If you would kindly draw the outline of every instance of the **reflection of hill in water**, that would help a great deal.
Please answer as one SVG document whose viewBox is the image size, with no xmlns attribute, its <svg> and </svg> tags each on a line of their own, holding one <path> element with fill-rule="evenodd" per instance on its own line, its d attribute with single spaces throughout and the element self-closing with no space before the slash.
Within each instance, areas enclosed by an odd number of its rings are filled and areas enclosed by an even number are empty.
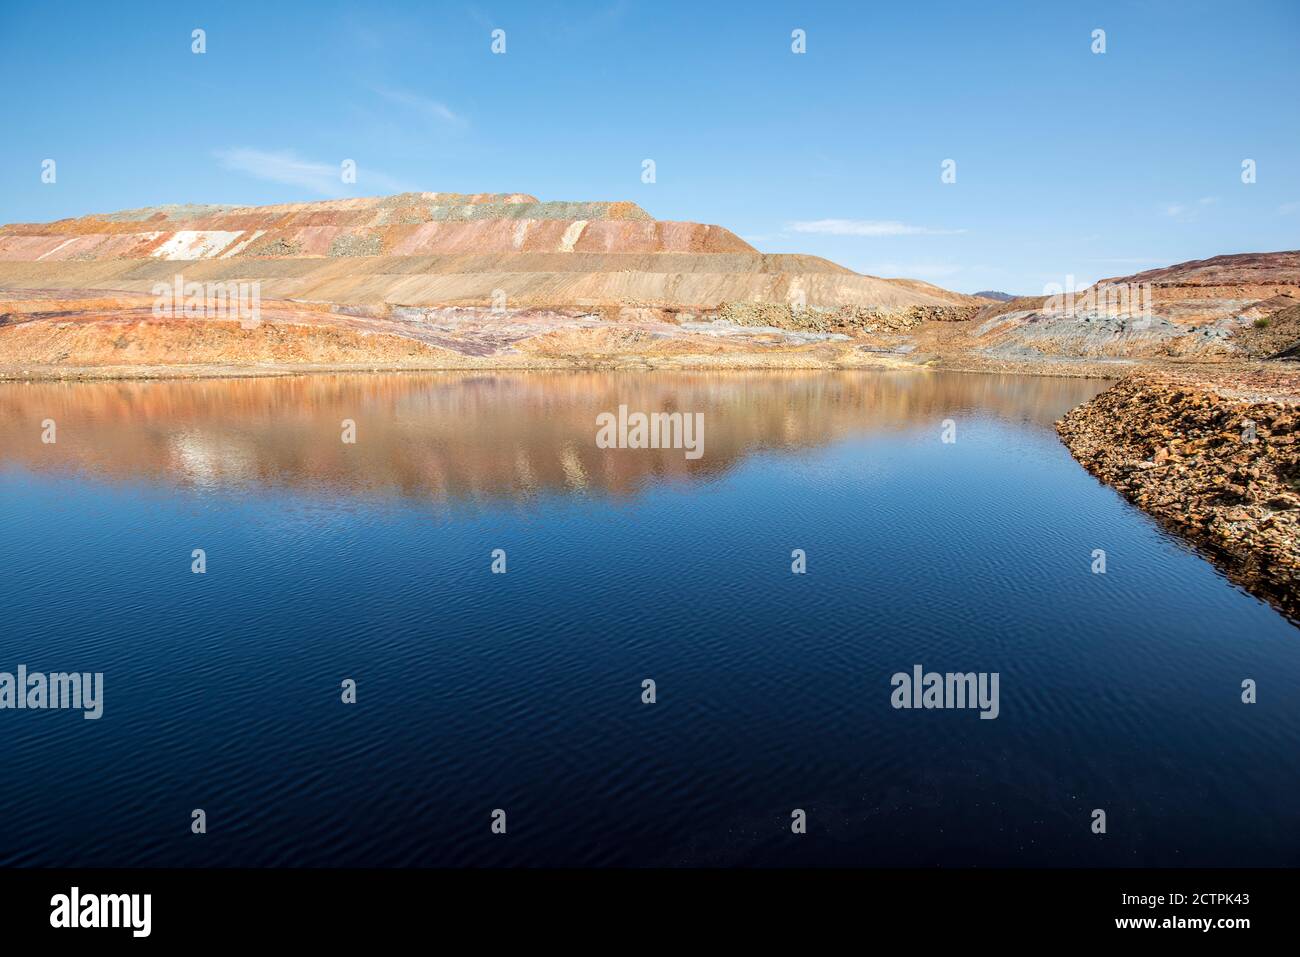
<svg viewBox="0 0 1300 957">
<path fill-rule="evenodd" d="M 145 382 L 15 383 L 0 386 L 0 467 L 82 472 L 110 480 L 145 480 L 191 487 L 245 486 L 303 488 L 441 500 L 521 499 L 541 491 L 587 490 L 616 496 L 632 493 L 647 482 L 704 480 L 722 474 L 754 451 L 819 446 L 854 434 L 915 428 L 939 430 L 942 419 L 979 410 L 1048 427 L 1060 414 L 1099 391 L 1098 381 L 913 372 L 637 374 L 594 373 L 390 374 Z M 689 462 L 680 450 L 598 450 L 595 417 L 621 404 L 633 411 L 705 412 L 704 456 Z M 357 422 L 358 444 L 345 446 L 340 439 L 343 419 Z M 57 421 L 58 444 L 41 444 L 41 421 Z"/>
</svg>

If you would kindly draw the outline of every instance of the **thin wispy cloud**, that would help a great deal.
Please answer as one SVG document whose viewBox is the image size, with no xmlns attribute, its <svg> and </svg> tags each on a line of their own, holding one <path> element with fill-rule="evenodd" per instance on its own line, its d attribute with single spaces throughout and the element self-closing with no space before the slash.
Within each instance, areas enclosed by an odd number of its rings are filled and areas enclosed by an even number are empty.
<svg viewBox="0 0 1300 957">
<path fill-rule="evenodd" d="M 1278 207 L 1278 213 L 1284 215 L 1288 215 L 1300 212 L 1300 201 L 1284 203 Z"/>
<path fill-rule="evenodd" d="M 373 89 L 376 94 L 392 102 L 415 112 L 434 122 L 456 126 L 464 125 L 467 121 L 440 101 L 403 89 L 382 87 Z"/>
<path fill-rule="evenodd" d="M 248 148 L 234 148 L 217 151 L 217 156 L 223 167 L 263 180 L 297 187 L 321 195 L 340 195 L 343 191 L 339 166 L 302 159 L 290 151 L 271 152 Z"/>
<path fill-rule="evenodd" d="M 215 155 L 224 168 L 262 180 L 295 187 L 321 196 L 337 197 L 357 192 L 357 188 L 368 189 L 373 192 L 398 192 L 407 190 L 400 182 L 384 174 L 372 171 L 359 164 L 357 171 L 357 186 L 350 188 L 343 183 L 341 175 L 341 163 L 320 162 L 302 158 L 292 151 L 270 151 L 241 147 L 216 151 Z"/>
<path fill-rule="evenodd" d="M 1186 222 L 1194 220 L 1198 214 L 1199 210 L 1218 203 L 1218 197 L 1209 196 L 1200 198 L 1193 203 L 1178 202 L 1166 204 L 1163 211 L 1167 217 Z"/>
<path fill-rule="evenodd" d="M 1158 265 L 1170 262 L 1169 258 L 1155 257 L 1108 257 L 1106 258 L 1095 258 L 1084 260 L 1088 262 L 1102 264 L 1135 265 L 1140 265 L 1151 264 Z"/>
<path fill-rule="evenodd" d="M 793 222 L 786 228 L 794 233 L 873 237 L 915 235 L 952 235 L 964 233 L 965 229 L 941 229 L 912 225 L 897 221 L 838 219 L 820 219 L 822 220 Z"/>
<path fill-rule="evenodd" d="M 948 263 L 928 263 L 910 264 L 888 263 L 875 263 L 862 266 L 862 272 L 867 275 L 886 277 L 902 277 L 928 279 L 943 279 L 964 271 L 965 267 Z"/>
<path fill-rule="evenodd" d="M 569 40 L 585 40 L 616 27 L 624 18 L 630 8 L 626 0 L 616 0 L 612 4 L 583 16 L 564 17 L 560 19 L 560 32 Z"/>
<path fill-rule="evenodd" d="M 479 26 L 489 30 L 500 27 L 499 22 L 477 5 L 471 4 L 465 9 L 469 15 Z"/>
</svg>

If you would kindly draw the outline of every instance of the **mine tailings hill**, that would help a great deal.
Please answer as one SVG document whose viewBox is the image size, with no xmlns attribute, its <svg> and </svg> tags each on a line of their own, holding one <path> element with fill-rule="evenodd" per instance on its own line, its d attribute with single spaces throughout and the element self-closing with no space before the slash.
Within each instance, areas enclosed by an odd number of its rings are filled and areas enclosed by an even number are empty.
<svg viewBox="0 0 1300 957">
<path fill-rule="evenodd" d="M 144 293 L 180 272 L 190 282 L 259 281 L 262 299 L 360 306 L 489 306 L 503 301 L 510 307 L 625 307 L 692 311 L 716 309 L 728 302 L 803 302 L 815 307 L 863 306 L 884 309 L 978 305 L 978 300 L 921 282 L 864 276 L 814 256 L 763 254 L 722 226 L 657 220 L 631 202 L 543 202 L 524 194 L 407 193 L 394 196 L 265 206 L 187 205 L 153 207 L 40 224 L 17 224 L 0 227 L 0 290 L 104 290 Z"/>
<path fill-rule="evenodd" d="M 1295 353 L 1300 337 L 1295 326 L 1295 307 L 1300 304 L 1300 250 L 1226 255 L 1098 281 L 1093 286 L 1055 296 L 1017 298 L 1005 302 L 984 304 L 974 318 L 976 344 L 989 354 L 1010 357 L 1056 356 L 1077 357 L 1173 357 L 1203 359 L 1227 357 L 1268 357 Z"/>
</svg>

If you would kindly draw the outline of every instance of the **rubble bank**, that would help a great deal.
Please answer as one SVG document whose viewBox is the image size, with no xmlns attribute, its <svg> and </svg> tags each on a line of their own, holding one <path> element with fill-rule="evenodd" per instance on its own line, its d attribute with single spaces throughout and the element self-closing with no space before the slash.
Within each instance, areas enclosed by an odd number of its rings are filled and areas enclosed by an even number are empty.
<svg viewBox="0 0 1300 957">
<path fill-rule="evenodd" d="M 1300 621 L 1300 409 L 1293 395 L 1266 402 L 1227 397 L 1215 390 L 1154 375 L 1134 375 L 1071 411 L 1057 425 L 1058 433 L 1075 458 L 1094 475 L 1214 558 L 1230 579 Z"/>
</svg>

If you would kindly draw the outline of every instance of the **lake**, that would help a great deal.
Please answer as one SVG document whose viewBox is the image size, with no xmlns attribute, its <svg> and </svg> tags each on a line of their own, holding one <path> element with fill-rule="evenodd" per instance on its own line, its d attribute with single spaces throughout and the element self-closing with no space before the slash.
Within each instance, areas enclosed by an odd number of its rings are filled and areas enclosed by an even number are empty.
<svg viewBox="0 0 1300 957">
<path fill-rule="evenodd" d="M 1056 438 L 1051 423 L 1107 383 L 1059 378 L 859 371 L 838 373 L 559 373 L 328 375 L 262 379 L 0 384 L 0 671 L 103 673 L 100 718 L 58 708 L 0 709 L 0 864 L 49 866 L 882 865 L 1300 865 L 1300 631 L 1081 469 Z M 597 415 L 629 411 L 701 414 L 701 448 L 600 448 Z M 997 675 L 998 707 L 895 707 L 896 681 L 922 672 Z M 1258 682 L 1258 704 L 1242 703 L 1243 680 Z M 194 810 L 203 809 L 207 833 L 192 833 Z"/>
</svg>

